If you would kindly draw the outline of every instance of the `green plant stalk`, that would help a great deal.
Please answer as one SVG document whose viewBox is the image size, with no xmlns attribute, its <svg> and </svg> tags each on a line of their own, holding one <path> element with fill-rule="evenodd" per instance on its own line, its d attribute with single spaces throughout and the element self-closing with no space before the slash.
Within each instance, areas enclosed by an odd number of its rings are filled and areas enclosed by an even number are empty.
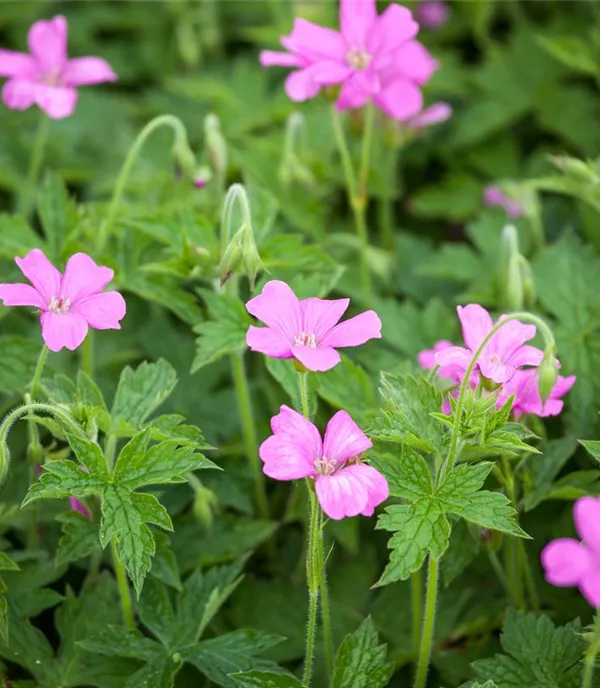
<svg viewBox="0 0 600 688">
<path fill-rule="evenodd" d="M 597 608 L 589 646 L 586 651 L 584 657 L 584 667 L 582 679 L 582 688 L 594 688 L 593 677 L 596 658 L 600 649 L 600 609 Z"/>
<path fill-rule="evenodd" d="M 524 575 L 526 588 L 528 592 L 532 609 L 535 613 L 539 613 L 540 609 L 539 597 L 538 596 L 533 575 L 523 542 L 521 539 L 517 539 L 518 552 L 520 565 Z"/>
<path fill-rule="evenodd" d="M 354 216 L 355 226 L 360 246 L 360 268 L 361 284 L 367 304 L 371 301 L 372 288 L 368 263 L 368 232 L 366 222 L 366 208 L 367 204 L 366 191 L 366 184 L 368 171 L 372 125 L 372 115 L 367 115 L 367 119 L 363 141 L 361 161 L 361 171 L 358 183 L 356 177 L 340 117 L 334 103 L 331 108 L 333 129 L 345 176 L 348 199 Z"/>
<path fill-rule="evenodd" d="M 94 373 L 94 331 L 90 328 L 87 335 L 82 344 L 81 355 L 81 366 L 83 371 L 93 379 Z"/>
<path fill-rule="evenodd" d="M 413 645 L 413 658 L 418 658 L 421 639 L 423 612 L 423 592 L 422 569 L 419 569 L 412 574 L 410 579 L 411 585 L 412 621 Z"/>
<path fill-rule="evenodd" d="M 120 602 L 125 626 L 130 629 L 135 629 L 135 623 L 133 613 L 133 608 L 131 594 L 125 570 L 122 563 L 119 558 L 114 539 L 111 542 L 111 549 L 120 599 Z"/>
<path fill-rule="evenodd" d="M 503 568 L 501 564 L 495 551 L 488 550 L 488 557 L 491 565 L 499 581 L 507 595 L 512 596 L 511 590 Z"/>
<path fill-rule="evenodd" d="M 41 169 L 49 131 L 50 119 L 41 110 L 39 120 L 32 150 L 26 183 L 23 191 L 18 198 L 17 211 L 22 215 L 27 216 L 31 210 L 35 199 L 35 192 L 36 186 Z"/>
<path fill-rule="evenodd" d="M 418 658 L 417 669 L 414 684 L 414 688 L 425 688 L 433 645 L 438 588 L 439 568 L 439 561 L 429 555 L 427 587 L 423 625 Z"/>
<path fill-rule="evenodd" d="M 321 609 L 321 613 L 323 628 L 327 673 L 328 677 L 332 676 L 334 661 L 334 650 L 332 632 L 329 598 L 326 569 L 326 560 L 324 552 L 324 537 L 323 537 L 325 521 L 324 515 L 318 503 L 317 508 L 320 516 L 319 537 L 317 542 L 318 568 L 320 579 Z"/>
<path fill-rule="evenodd" d="M 516 537 L 507 536 L 505 540 L 505 563 L 507 575 L 512 597 L 516 605 L 519 610 L 524 610 L 525 606 L 524 590 L 523 585 L 523 578 L 521 570 L 518 542 Z M 514 478 L 507 459 L 503 459 L 504 471 L 504 476 L 507 494 L 515 510 L 518 514 L 518 502 Z"/>
</svg>

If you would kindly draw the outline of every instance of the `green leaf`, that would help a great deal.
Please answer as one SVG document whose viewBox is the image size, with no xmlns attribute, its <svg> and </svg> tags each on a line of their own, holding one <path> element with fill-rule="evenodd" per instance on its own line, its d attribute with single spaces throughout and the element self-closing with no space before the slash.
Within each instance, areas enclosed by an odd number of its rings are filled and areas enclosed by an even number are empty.
<svg viewBox="0 0 600 688">
<path fill-rule="evenodd" d="M 66 243 L 70 229 L 73 224 L 75 213 L 74 205 L 69 202 L 67 190 L 61 178 L 55 174 L 47 174 L 43 182 L 37 203 L 37 208 L 46 240 L 48 245 L 51 260 L 57 260 L 61 255 Z"/>
<path fill-rule="evenodd" d="M 288 395 L 292 403 L 293 409 L 301 409 L 301 404 L 299 382 L 299 376 L 293 365 L 292 361 L 288 359 L 278 359 L 266 357 L 264 359 L 267 370 Z M 315 392 L 318 386 L 317 376 L 308 375 L 308 394 L 309 410 L 312 417 L 317 411 L 317 398 Z"/>
<path fill-rule="evenodd" d="M 177 375 L 173 367 L 165 359 L 161 359 L 155 363 L 143 362 L 134 370 L 128 366 L 122 371 L 115 397 L 111 414 L 115 420 L 121 419 L 135 426 L 139 425 L 151 415 L 154 410 L 168 398 L 173 391 L 177 383 Z"/>
<path fill-rule="evenodd" d="M 153 577 L 161 581 L 165 584 L 180 591 L 182 588 L 179 569 L 176 557 L 171 547 L 169 536 L 160 530 L 153 533 L 156 545 L 156 550 L 150 573 Z"/>
<path fill-rule="evenodd" d="M 600 441 L 586 440 L 578 440 L 579 442 L 598 463 L 600 463 Z"/>
<path fill-rule="evenodd" d="M 69 511 L 58 515 L 55 519 L 62 523 L 62 536 L 59 541 L 55 559 L 56 565 L 60 566 L 74 562 L 90 555 L 99 548 L 99 526 L 75 511 Z"/>
<path fill-rule="evenodd" d="M 209 313 L 212 319 L 198 325 L 193 329 L 199 336 L 197 340 L 197 352 L 190 372 L 194 373 L 204 366 L 218 360 L 223 356 L 241 352 L 246 348 L 246 334 L 252 321 L 240 299 L 234 295 L 223 293 L 217 294 L 204 290 L 201 293 L 207 305 Z"/>
<path fill-rule="evenodd" d="M 589 45 L 577 37 L 571 36 L 557 37 L 537 36 L 537 41 L 548 53 L 561 62 L 572 69 L 581 73 L 594 76 L 598 74 L 598 66 L 593 57 Z"/>
<path fill-rule="evenodd" d="M 257 671 L 244 672 L 232 674 L 230 677 L 236 681 L 236 685 L 240 688 L 302 688 L 303 684 L 295 677 L 271 672 Z"/>
<path fill-rule="evenodd" d="M 430 470 L 423 457 L 406 445 L 403 445 L 399 457 L 382 456 L 373 460 L 373 464 L 384 474 L 388 482 L 391 496 L 401 497 L 414 502 L 422 497 L 433 495 L 434 490 Z"/>
<path fill-rule="evenodd" d="M 464 570 L 474 559 L 479 552 L 479 540 L 476 540 L 472 534 L 468 525 L 463 519 L 453 524 L 449 546 L 441 561 L 441 566 L 444 587 L 448 587 Z"/>
<path fill-rule="evenodd" d="M 529 472 L 524 499 L 525 511 L 530 511 L 543 501 L 548 498 L 553 489 L 555 479 L 577 448 L 577 443 L 573 436 L 547 441 L 541 448 L 541 456 L 528 464 Z"/>
<path fill-rule="evenodd" d="M 372 383 L 364 369 L 343 355 L 341 363 L 330 370 L 317 376 L 317 394 L 334 407 L 338 409 L 345 409 L 359 423 L 376 406 L 375 393 Z"/>
<path fill-rule="evenodd" d="M 15 215 L 3 214 L 0 214 L 0 256 L 13 260 L 16 255 L 23 256 L 32 249 L 39 248 L 44 249 L 43 242 L 38 234 L 32 230 L 32 229 L 23 217 Z"/>
<path fill-rule="evenodd" d="M 3 363 L 0 367 L 0 389 L 3 394 L 10 394 L 16 391 L 24 390 L 32 378 L 40 351 L 40 345 L 35 341 L 17 336 L 0 336 L 0 359 Z"/>
<path fill-rule="evenodd" d="M 386 662 L 386 645 L 378 645 L 378 636 L 371 617 L 367 617 L 356 631 L 345 638 L 340 645 L 336 658 L 331 686 L 333 688 L 382 688 L 387 685 L 393 670 L 393 665 Z"/>
</svg>

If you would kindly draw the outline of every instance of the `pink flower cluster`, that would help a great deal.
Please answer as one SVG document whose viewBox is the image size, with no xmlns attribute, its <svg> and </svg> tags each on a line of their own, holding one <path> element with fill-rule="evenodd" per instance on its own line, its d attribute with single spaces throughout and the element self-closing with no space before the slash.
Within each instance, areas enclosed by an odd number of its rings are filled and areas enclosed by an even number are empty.
<svg viewBox="0 0 600 688">
<path fill-rule="evenodd" d="M 498 396 L 498 407 L 506 402 L 511 395 L 515 395 L 512 409 L 515 417 L 530 414 L 542 417 L 558 415 L 563 409 L 562 398 L 575 383 L 575 376 L 564 377 L 559 376 L 548 400 L 542 402 L 538 391 L 536 367 L 542 362 L 544 352 L 525 343 L 535 338 L 536 327 L 514 320 L 507 323 L 494 334 L 484 347 L 476 362 L 470 382 L 472 387 L 478 386 L 481 376 L 499 385 Z M 433 349 L 421 352 L 418 357 L 419 364 L 426 369 L 437 367 L 437 374 L 456 386 L 460 384 L 475 353 L 494 325 L 492 318 L 484 308 L 476 304 L 456 308 L 462 327 L 465 346 L 455 346 L 450 342 L 443 340 L 436 343 Z M 449 408 L 446 402 L 443 409 L 447 412 Z"/>
<path fill-rule="evenodd" d="M 283 405 L 279 414 L 271 419 L 272 434 L 260 447 L 260 457 L 264 463 L 264 474 L 277 480 L 314 479 L 317 496 L 325 514 L 335 520 L 358 515 L 372 515 L 376 506 L 387 499 L 389 492 L 386 479 L 374 468 L 362 462 L 361 455 L 373 445 L 345 410 L 339 411 L 329 421 L 323 440 L 314 424 L 302 415 Z M 299 300 L 289 285 L 279 280 L 266 283 L 261 293 L 246 304 L 247 310 L 268 326 L 263 328 L 250 326 L 247 335 L 247 344 L 251 349 L 275 358 L 295 359 L 309 371 L 328 371 L 341 361 L 337 348 L 357 346 L 381 335 L 381 322 L 375 311 L 367 311 L 343 322 L 338 322 L 350 304 L 348 299 L 328 300 L 313 298 Z"/>
<path fill-rule="evenodd" d="M 439 64 L 415 38 L 420 28 L 408 9 L 393 3 L 378 17 L 375 0 L 340 0 L 340 31 L 326 28 L 300 18 L 296 18 L 291 35 L 281 37 L 281 44 L 287 52 L 263 51 L 259 60 L 264 67 L 277 66 L 294 68 L 286 81 L 286 92 L 292 101 L 303 101 L 315 97 L 323 87 L 340 85 L 341 89 L 337 100 L 337 109 L 360 108 L 370 101 L 392 118 L 405 121 L 417 115 L 423 108 L 421 88 L 431 77 Z"/>
<path fill-rule="evenodd" d="M 35 22 L 31 27 L 28 36 L 28 42 L 30 54 L 0 49 L 0 77 L 9 77 L 2 90 L 2 98 L 7 107 L 17 110 L 24 110 L 35 104 L 49 116 L 54 119 L 61 119 L 69 116 L 74 112 L 78 97 L 76 87 L 114 81 L 118 78 L 105 60 L 95 57 L 82 57 L 69 60 L 67 56 L 67 23 L 65 17 L 57 16 L 51 20 Z"/>
</svg>

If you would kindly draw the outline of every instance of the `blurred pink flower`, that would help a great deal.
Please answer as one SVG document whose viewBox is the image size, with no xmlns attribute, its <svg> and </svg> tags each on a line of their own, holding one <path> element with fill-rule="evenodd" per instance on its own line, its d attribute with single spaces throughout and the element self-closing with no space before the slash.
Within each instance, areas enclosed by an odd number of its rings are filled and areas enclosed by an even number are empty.
<svg viewBox="0 0 600 688">
<path fill-rule="evenodd" d="M 324 86 L 342 85 L 337 104 L 338 109 L 360 108 L 370 100 L 393 119 L 405 120 L 417 114 L 423 108 L 420 86 L 427 82 L 437 67 L 437 63 L 422 45 L 414 40 L 419 28 L 408 9 L 396 4 L 389 5 L 381 15 L 377 15 L 375 0 L 340 0 L 340 32 L 320 26 L 303 19 L 296 19 L 291 34 L 280 39 L 287 52 L 264 51 L 259 55 L 262 66 L 279 66 L 295 68 L 286 81 L 286 92 L 292 101 L 302 101 L 315 97 Z"/>
<path fill-rule="evenodd" d="M 59 351 L 64 347 L 74 350 L 84 341 L 89 327 L 97 329 L 120 329 L 120 321 L 125 315 L 126 305 L 122 295 L 115 291 L 102 292 L 115 275 L 113 269 L 98 266 L 89 256 L 83 253 L 74 254 L 67 262 L 64 275 L 52 265 L 41 250 L 33 249 L 23 259 L 16 257 L 15 261 L 32 286 L 25 284 L 0 284 L 0 300 L 7 306 L 28 306 L 38 308 L 41 312 L 41 323 L 43 340 L 51 351 Z"/>
<path fill-rule="evenodd" d="M 569 538 L 560 538 L 549 543 L 541 552 L 541 560 L 547 582 L 558 587 L 570 587 L 577 586 L 584 597 L 594 607 L 600 607 L 600 497 L 582 497 L 575 502 L 573 512 L 575 525 L 582 542 Z"/>
<path fill-rule="evenodd" d="M 433 345 L 433 349 L 429 350 L 423 350 L 418 354 L 417 359 L 420 366 L 424 369 L 431 369 L 437 366 L 436 357 L 437 353 L 453 347 L 452 342 L 445 340 L 440 340 Z M 440 366 L 436 374 L 455 383 L 460 383 L 465 369 L 459 365 L 450 364 L 446 366 Z"/>
<path fill-rule="evenodd" d="M 450 118 L 452 114 L 452 108 L 449 104 L 442 102 L 438 102 L 425 109 L 409 120 L 408 123 L 409 127 L 413 129 L 419 129 L 444 122 Z"/>
<path fill-rule="evenodd" d="M 302 415 L 286 406 L 281 406 L 280 413 L 271 419 L 272 435 L 263 442 L 259 449 L 260 457 L 264 463 L 263 471 L 266 475 L 277 480 L 292 480 L 304 478 L 314 478 L 317 497 L 325 514 L 335 520 L 358 515 L 371 516 L 377 506 L 389 497 L 389 489 L 385 477 L 374 468 L 361 462 L 360 455 L 372 447 L 372 443 L 356 424 L 346 411 L 338 411 L 328 423 L 323 441 L 315 425 Z"/>
<path fill-rule="evenodd" d="M 91 514 L 88 508 L 78 499 L 74 497 L 69 497 L 69 503 L 72 510 L 80 514 L 87 519 L 91 519 Z"/>
<path fill-rule="evenodd" d="M 29 54 L 0 49 L 0 77 L 9 77 L 2 90 L 2 98 L 7 107 L 18 110 L 24 110 L 35 104 L 51 118 L 60 119 L 70 116 L 75 108 L 78 96 L 76 87 L 117 80 L 117 76 L 105 60 L 95 57 L 83 57 L 67 60 L 67 23 L 65 17 L 57 16 L 51 20 L 35 22 L 31 27 L 28 34 Z"/>
<path fill-rule="evenodd" d="M 488 185 L 484 190 L 484 201 L 489 206 L 498 206 L 504 208 L 508 216 L 512 218 L 517 218 L 523 216 L 524 210 L 521 204 L 515 200 L 510 198 L 503 192 L 501 188 L 495 185 Z"/>
<path fill-rule="evenodd" d="M 498 330 L 484 347 L 478 359 L 474 370 L 479 372 L 487 378 L 497 383 L 504 383 L 511 379 L 520 366 L 537 366 L 541 363 L 543 356 L 542 350 L 524 344 L 535 337 L 537 327 L 514 320 L 510 321 Z M 470 304 L 464 307 L 457 306 L 458 316 L 462 324 L 463 336 L 466 347 L 448 347 L 436 353 L 435 361 L 437 365 L 444 366 L 456 365 L 465 372 L 476 351 L 494 325 L 491 317 L 485 309 L 477 304 Z"/>
<path fill-rule="evenodd" d="M 246 303 L 247 311 L 267 325 L 264 329 L 250 325 L 246 339 L 249 348 L 275 358 L 295 358 L 310 371 L 327 371 L 341 361 L 337 348 L 358 346 L 372 339 L 381 337 L 381 320 L 372 309 L 338 324 L 339 320 L 349 306 L 350 299 L 327 300 L 316 298 L 298 299 L 290 287 L 284 282 L 275 280 L 265 283 L 261 294 Z"/>
<path fill-rule="evenodd" d="M 442 0 L 425 0 L 419 4 L 416 11 L 419 22 L 424 26 L 430 28 L 438 28 L 442 26 L 448 21 L 449 15 L 449 6 Z"/>
<path fill-rule="evenodd" d="M 576 380 L 575 376 L 559 376 L 549 398 L 543 403 L 539 394 L 537 376 L 537 371 L 533 369 L 518 370 L 511 379 L 502 386 L 498 399 L 499 406 L 506 402 L 511 395 L 515 395 L 512 411 L 517 418 L 525 414 L 536 415 L 540 417 L 546 417 L 559 415 L 563 408 L 564 403 L 561 398 L 574 386 Z"/>
</svg>

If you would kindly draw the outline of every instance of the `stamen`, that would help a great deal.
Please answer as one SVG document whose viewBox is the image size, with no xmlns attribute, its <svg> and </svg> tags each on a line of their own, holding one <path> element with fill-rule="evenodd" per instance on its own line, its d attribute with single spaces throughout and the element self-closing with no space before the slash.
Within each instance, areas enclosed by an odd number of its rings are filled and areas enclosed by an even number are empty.
<svg viewBox="0 0 600 688">
<path fill-rule="evenodd" d="M 302 332 L 301 334 L 294 337 L 294 345 L 297 346 L 309 348 L 317 348 L 316 338 L 315 334 L 307 334 L 306 332 Z"/>
<path fill-rule="evenodd" d="M 314 461 L 314 467 L 317 475 L 331 475 L 335 472 L 336 468 L 336 464 L 333 460 L 329 459 L 325 456 L 322 457 Z"/>
<path fill-rule="evenodd" d="M 362 71 L 368 68 L 373 57 L 363 49 L 354 47 L 350 49 L 346 55 L 346 59 L 349 66 L 356 70 Z"/>
<path fill-rule="evenodd" d="M 55 297 L 52 297 L 48 306 L 48 310 L 54 313 L 59 314 L 63 314 L 69 312 L 71 305 L 70 298 L 65 298 L 53 296 Z"/>
</svg>

